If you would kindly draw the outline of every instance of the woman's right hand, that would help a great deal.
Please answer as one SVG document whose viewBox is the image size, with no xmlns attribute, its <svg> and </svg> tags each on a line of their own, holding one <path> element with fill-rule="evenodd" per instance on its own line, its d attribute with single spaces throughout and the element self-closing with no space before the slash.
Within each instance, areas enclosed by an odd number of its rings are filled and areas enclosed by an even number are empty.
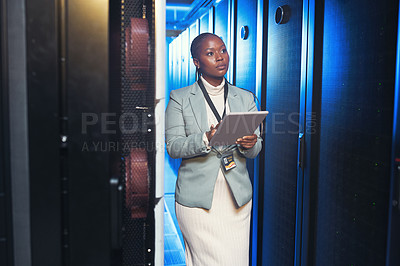
<svg viewBox="0 0 400 266">
<path fill-rule="evenodd" d="M 210 129 L 211 130 L 206 132 L 206 136 L 209 142 L 214 135 L 218 128 L 220 123 L 218 123 L 214 128 L 214 125 L 211 125 Z"/>
</svg>

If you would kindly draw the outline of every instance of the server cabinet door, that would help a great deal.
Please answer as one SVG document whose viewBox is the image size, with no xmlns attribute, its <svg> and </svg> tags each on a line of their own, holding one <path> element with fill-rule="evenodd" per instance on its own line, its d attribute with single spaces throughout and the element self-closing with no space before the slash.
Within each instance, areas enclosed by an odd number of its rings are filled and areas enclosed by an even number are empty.
<svg viewBox="0 0 400 266">
<path fill-rule="evenodd" d="M 175 51 L 174 55 L 175 59 L 174 74 L 174 83 L 175 85 L 173 89 L 177 89 L 181 87 L 182 87 L 181 77 L 182 73 L 182 63 L 181 56 L 182 58 L 181 47 L 181 41 L 182 35 L 179 35 L 175 40 L 174 51 Z"/>
<path fill-rule="evenodd" d="M 21 214 L 31 217 L 19 216 L 14 222 L 17 229 L 20 225 L 28 227 L 17 233 L 16 238 L 21 238 L 25 243 L 20 242 L 21 240 L 15 239 L 14 245 L 19 248 L 14 250 L 16 258 L 14 262 L 17 265 L 49 265 L 60 266 L 66 256 L 65 249 L 62 244 L 68 232 L 63 236 L 62 213 L 65 209 L 62 204 L 62 199 L 66 194 L 62 194 L 62 176 L 60 172 L 61 165 L 60 144 L 61 96 L 58 57 L 58 48 L 57 19 L 55 15 L 56 3 L 47 1 L 39 1 L 31 2 L 7 1 L 7 9 L 22 12 L 18 15 L 13 14 L 14 19 L 22 19 L 21 14 L 26 7 L 26 27 L 25 31 L 19 23 L 7 25 L 16 27 L 6 30 L 10 32 L 26 31 L 26 43 L 18 34 L 13 38 L 21 38 L 20 43 L 26 47 L 26 73 L 19 68 L 24 68 L 24 53 L 17 54 L 10 49 L 9 56 L 18 56 L 12 62 L 13 71 L 18 71 L 15 76 L 18 83 L 9 84 L 20 87 L 15 92 L 17 97 L 22 97 L 18 101 L 21 106 L 17 109 L 25 112 L 28 116 L 28 128 L 19 127 L 19 134 L 15 136 L 20 138 L 20 145 L 24 144 L 22 132 L 27 132 L 29 147 L 29 159 L 23 146 L 18 146 L 19 157 L 18 166 L 23 172 L 25 168 L 25 160 L 29 160 L 28 180 L 24 181 L 25 173 L 21 172 L 14 180 L 18 182 L 18 190 L 23 195 L 13 194 L 18 196 L 18 201 L 13 200 L 13 204 L 16 203 L 20 206 L 29 208 L 30 212 L 21 211 Z M 23 106 L 25 96 L 21 93 L 24 89 L 23 83 L 26 78 L 27 107 Z M 18 123 L 13 126 L 18 126 L 25 119 L 25 115 L 20 115 Z M 25 189 L 25 183 L 29 188 L 29 192 L 20 189 Z M 18 49 L 17 45 L 12 49 Z M 31 236 L 25 236 L 27 232 Z"/>
<path fill-rule="evenodd" d="M 196 68 L 194 64 L 193 63 L 192 56 L 190 52 L 190 46 L 193 40 L 199 33 L 199 29 L 197 21 L 191 25 L 189 29 L 189 41 L 188 45 L 189 49 L 188 60 L 189 67 L 188 80 L 188 84 L 192 84 L 195 82 L 196 78 Z"/>
<path fill-rule="evenodd" d="M 173 72 L 174 74 L 174 63 L 175 65 L 174 58 L 174 41 L 172 41 L 168 46 L 168 51 L 169 55 L 168 62 L 169 66 L 168 73 L 168 87 L 166 91 L 167 92 L 171 91 L 173 87 L 173 83 L 174 77 Z M 169 100 L 169 96 L 166 100 L 167 101 Z M 165 94 L 168 95 L 169 95 L 169 93 Z"/>
<path fill-rule="evenodd" d="M 86 122 L 83 118 L 87 113 L 98 115 L 106 113 L 109 107 L 109 78 L 108 57 L 109 38 L 107 33 L 109 26 L 108 1 L 104 0 L 98 2 L 99 8 L 94 10 L 92 3 L 73 0 L 68 2 L 67 9 L 68 18 L 66 27 L 68 31 L 67 35 L 66 52 L 68 56 L 67 73 L 68 73 L 66 82 L 68 91 L 65 103 L 68 117 L 67 124 L 68 132 L 67 145 L 62 162 L 63 192 L 64 217 L 63 225 L 65 265 L 110 265 L 110 230 L 109 153 L 105 145 L 109 139 L 102 129 L 101 124 L 97 122 L 95 125 L 82 127 Z M 99 143 L 103 150 L 93 148 L 90 143 Z M 82 38 L 82 36 L 90 36 L 90 38 Z"/>
<path fill-rule="evenodd" d="M 188 73 L 189 63 L 188 65 L 189 59 L 189 49 L 190 45 L 189 40 L 189 30 L 186 30 L 181 33 L 180 37 L 181 45 L 181 51 L 180 49 L 181 55 L 181 87 L 189 86 L 188 81 Z"/>
<path fill-rule="evenodd" d="M 202 33 L 209 32 L 209 26 L 210 22 L 209 15 L 209 11 L 207 11 L 204 15 L 200 17 L 199 22 L 199 28 L 200 34 Z"/>
<path fill-rule="evenodd" d="M 237 25 L 236 36 L 236 51 L 235 80 L 235 85 L 244 88 L 253 92 L 255 92 L 256 68 L 256 60 L 257 14 L 257 0 L 237 0 L 237 16 L 236 21 Z"/>
<path fill-rule="evenodd" d="M 386 241 L 388 218 L 389 186 L 390 175 L 394 82 L 397 28 L 397 19 L 398 1 L 387 0 L 377 1 L 369 0 L 361 2 L 353 1 L 346 1 L 325 0 L 323 5 L 315 13 L 323 12 L 323 21 L 316 21 L 316 25 L 323 25 L 323 46 L 321 60 L 322 70 L 320 104 L 320 118 L 318 122 L 320 129 L 319 144 L 318 177 L 314 178 L 311 191 L 315 191 L 315 212 L 310 220 L 315 220 L 310 244 L 311 260 L 307 265 L 385 265 Z"/>
<path fill-rule="evenodd" d="M 175 40 L 171 42 L 170 49 L 172 44 L 173 54 L 173 58 L 169 59 L 173 61 L 172 75 L 173 79 L 171 82 L 172 86 L 169 90 L 179 89 L 181 86 L 181 38 L 180 40 L 181 36 L 180 34 Z M 171 158 L 167 153 L 166 155 L 166 159 L 167 157 L 168 162 L 176 175 L 177 175 L 178 169 L 180 165 L 181 159 L 175 159 Z M 169 94 L 167 97 L 167 102 L 165 103 L 168 103 L 169 99 Z"/>
<path fill-rule="evenodd" d="M 171 69 L 172 73 L 172 82 L 171 80 L 172 87 L 169 89 L 172 90 L 178 88 L 179 88 L 180 84 L 177 84 L 179 78 L 178 65 L 178 38 L 180 37 L 178 37 L 171 42 L 173 52 L 173 56 L 171 59 L 173 62 L 173 68 Z"/>
<path fill-rule="evenodd" d="M 229 2 L 228 0 L 224 0 L 220 2 L 215 6 L 215 19 L 214 17 L 215 23 L 214 30 L 214 34 L 218 35 L 224 42 L 227 48 L 229 47 L 228 38 L 228 34 L 229 6 Z M 230 52 L 232 51 L 228 51 L 228 53 Z"/>
<path fill-rule="evenodd" d="M 302 1 L 296 0 L 287 1 L 273 0 L 268 3 L 268 42 L 266 108 L 272 114 L 266 119 L 265 154 L 265 168 L 263 201 L 259 206 L 263 206 L 262 245 L 262 265 L 293 265 L 294 261 L 296 213 L 297 181 L 298 124 L 300 100 L 301 55 L 302 35 Z M 275 16 L 279 6 L 287 5 L 286 10 L 290 9 L 290 16 L 289 20 L 279 24 L 275 23 Z"/>
<path fill-rule="evenodd" d="M 255 93 L 256 69 L 256 54 L 257 20 L 257 0 L 238 0 L 237 3 L 236 21 L 237 25 L 236 36 L 236 49 L 235 53 L 236 59 L 236 63 L 234 69 L 234 84 L 239 87 L 249 90 Z M 254 160 L 247 160 L 247 166 L 250 177 L 253 182 L 254 174 Z M 230 62 L 234 62 L 235 59 L 232 57 Z"/>
</svg>

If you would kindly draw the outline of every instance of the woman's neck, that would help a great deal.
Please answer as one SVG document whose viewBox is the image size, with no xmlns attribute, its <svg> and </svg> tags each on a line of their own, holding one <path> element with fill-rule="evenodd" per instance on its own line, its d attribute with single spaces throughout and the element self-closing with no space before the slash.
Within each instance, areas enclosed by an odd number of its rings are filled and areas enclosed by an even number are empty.
<svg viewBox="0 0 400 266">
<path fill-rule="evenodd" d="M 216 87 L 221 84 L 224 79 L 224 77 L 218 78 L 214 78 L 207 76 L 202 75 L 203 78 L 211 85 Z"/>
<path fill-rule="evenodd" d="M 209 95 L 216 96 L 224 93 L 224 90 L 225 80 L 222 80 L 221 84 L 217 85 L 219 86 L 214 86 L 211 84 L 205 79 L 201 76 L 200 79 L 201 79 L 206 90 Z"/>
</svg>

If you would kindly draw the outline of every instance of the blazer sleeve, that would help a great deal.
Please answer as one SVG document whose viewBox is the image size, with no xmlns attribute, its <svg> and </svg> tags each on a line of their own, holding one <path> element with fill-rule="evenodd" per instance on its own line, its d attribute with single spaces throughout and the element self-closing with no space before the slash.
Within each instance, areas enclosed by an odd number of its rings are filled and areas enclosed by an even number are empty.
<svg viewBox="0 0 400 266">
<path fill-rule="evenodd" d="M 183 115 L 184 111 L 182 105 L 183 98 L 178 96 L 175 91 L 171 91 L 170 95 L 170 99 L 166 111 L 165 133 L 166 141 L 166 146 L 168 154 L 174 159 L 179 158 L 189 158 L 205 154 L 210 152 L 210 150 L 204 142 L 203 137 L 204 132 L 195 133 L 187 136 L 185 130 L 185 125 Z"/>
<path fill-rule="evenodd" d="M 250 158 L 251 159 L 256 157 L 260 151 L 262 147 L 262 139 L 260 135 L 259 126 L 254 133 L 258 136 L 256 144 L 251 148 L 249 149 L 245 149 L 239 146 L 238 147 L 239 152 L 245 156 L 246 158 Z M 249 94 L 245 95 L 250 97 L 246 97 L 246 101 L 248 108 L 249 113 L 250 112 L 254 112 L 259 110 L 258 109 L 254 101 L 254 97 L 251 93 L 247 93 Z"/>
</svg>

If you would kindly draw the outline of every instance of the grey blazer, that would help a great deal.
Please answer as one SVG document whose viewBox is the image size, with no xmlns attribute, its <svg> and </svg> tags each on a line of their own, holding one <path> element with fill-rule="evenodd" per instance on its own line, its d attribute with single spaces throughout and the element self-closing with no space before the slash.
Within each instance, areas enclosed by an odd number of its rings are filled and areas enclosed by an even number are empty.
<svg viewBox="0 0 400 266">
<path fill-rule="evenodd" d="M 198 207 L 207 209 L 211 208 L 214 189 L 215 184 L 221 164 L 220 156 L 214 149 L 208 150 L 202 139 L 204 132 L 208 131 L 206 104 L 201 90 L 196 81 L 194 84 L 180 89 L 171 91 L 170 98 L 166 111 L 166 126 L 165 130 L 166 138 L 166 147 L 169 154 L 172 158 L 182 158 L 182 162 L 178 171 L 178 177 L 175 190 L 175 200 L 182 205 L 190 207 Z M 249 202 L 252 197 L 252 187 L 246 166 L 246 158 L 253 158 L 257 156 L 262 146 L 258 128 L 255 133 L 258 135 L 258 140 L 254 147 L 246 150 L 234 147 L 233 153 L 236 167 L 226 172 L 222 170 L 224 175 L 236 201 L 238 208 Z M 235 112 L 258 111 L 253 96 L 250 92 L 234 86 L 228 83 L 228 91 L 227 104 L 229 104 L 230 112 Z"/>
</svg>

